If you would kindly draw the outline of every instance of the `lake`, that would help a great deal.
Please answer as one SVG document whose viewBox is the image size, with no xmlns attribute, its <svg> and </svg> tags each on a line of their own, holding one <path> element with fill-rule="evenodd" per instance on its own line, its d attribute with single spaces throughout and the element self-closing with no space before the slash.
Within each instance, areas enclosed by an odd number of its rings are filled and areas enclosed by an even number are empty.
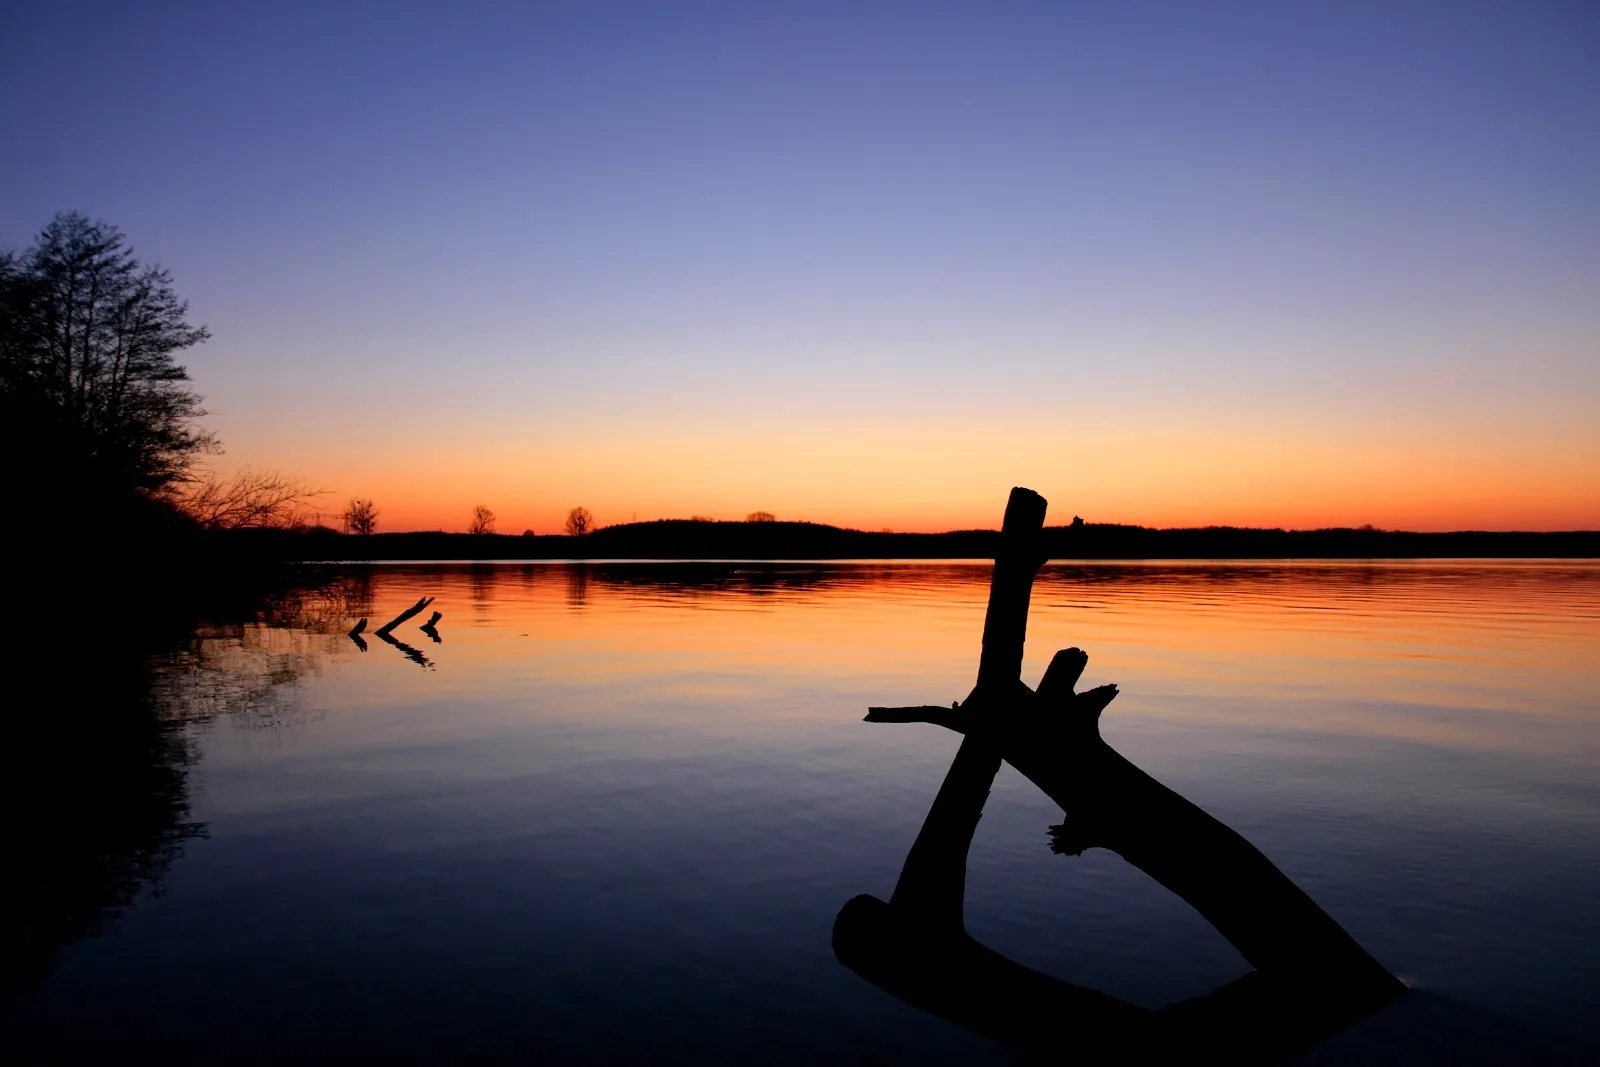
<svg viewBox="0 0 1600 1067">
<path fill-rule="evenodd" d="M 751 564 L 384 564 L 341 573 L 256 623 L 213 626 L 149 665 L 138 692 L 95 700 L 107 723 L 125 699 L 156 724 L 115 742 L 61 730 L 36 759 L 68 769 L 89 760 L 90 816 L 67 815 L 46 785 L 15 801 L 28 873 L 17 875 L 31 949 L 0 1018 L 0 1058 L 10 1062 L 1012 1063 L 1012 1055 L 867 984 L 833 959 L 829 929 L 842 903 L 859 892 L 887 896 L 960 739 L 934 726 L 862 723 L 868 705 L 942 704 L 965 697 L 974 679 L 991 568 L 983 563 Z M 1105 739 L 1148 772 L 1244 834 L 1416 992 L 1303 1057 L 1317 1063 L 1583 1060 L 1600 1046 L 1600 562 L 1342 562 L 1049 564 L 1035 584 L 1023 679 L 1035 684 L 1055 649 L 1078 645 L 1090 654 L 1084 685 L 1117 682 L 1122 693 L 1101 718 Z M 1148 1007 L 1199 994 L 1245 972 L 1244 960 L 1185 904 L 1108 852 L 1054 856 L 1045 833 L 1061 811 L 1007 766 L 996 781 L 969 860 L 967 923 L 975 937 L 1020 962 Z M 376 625 L 425 595 L 443 615 L 436 643 L 410 622 L 363 650 L 344 633 L 360 615 Z M 16 709 L 30 717 L 77 715 L 71 700 Z M 87 641 L 72 651 L 86 680 L 101 668 Z"/>
</svg>

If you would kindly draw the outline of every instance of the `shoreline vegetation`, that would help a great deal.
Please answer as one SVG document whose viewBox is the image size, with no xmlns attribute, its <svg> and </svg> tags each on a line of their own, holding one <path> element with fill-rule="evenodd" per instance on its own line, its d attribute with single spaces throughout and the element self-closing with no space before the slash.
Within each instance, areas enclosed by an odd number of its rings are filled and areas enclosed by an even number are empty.
<svg viewBox="0 0 1600 1067">
<path fill-rule="evenodd" d="M 430 531 L 349 535 L 322 528 L 304 531 L 236 531 L 280 542 L 283 556 L 302 562 L 337 562 L 483 560 L 691 560 L 993 559 L 1001 538 L 998 530 L 967 530 L 938 533 L 871 532 L 806 522 L 758 521 L 658 520 L 608 526 L 583 535 L 479 534 Z M 1041 541 L 1050 560 L 1243 559 L 1600 558 L 1600 531 L 1538 532 L 1469 531 L 1428 533 L 1357 528 L 1294 530 L 1226 527 L 1161 529 L 1119 524 L 1076 523 L 1044 529 Z"/>
</svg>

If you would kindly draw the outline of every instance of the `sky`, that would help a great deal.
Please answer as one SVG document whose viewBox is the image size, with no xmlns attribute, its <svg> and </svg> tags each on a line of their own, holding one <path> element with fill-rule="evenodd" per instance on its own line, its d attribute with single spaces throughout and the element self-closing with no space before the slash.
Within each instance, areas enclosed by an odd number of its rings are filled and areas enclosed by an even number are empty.
<svg viewBox="0 0 1600 1067">
<path fill-rule="evenodd" d="M 1600 5 L 1517 3 L 92 4 L 10 2 L 0 12 L 0 246 L 22 248 L 55 211 L 78 210 L 119 225 L 143 259 L 164 264 L 213 339 L 183 356 L 226 450 L 211 466 L 283 469 L 322 489 L 328 517 L 357 495 L 378 503 L 380 529 L 465 528 L 476 503 L 495 510 L 501 532 L 554 532 L 574 504 L 605 523 L 768 510 L 781 517 L 905 531 L 997 526 L 1010 486 L 1028 485 L 1051 499 L 1051 521 L 1462 529 L 1600 529 Z"/>
</svg>

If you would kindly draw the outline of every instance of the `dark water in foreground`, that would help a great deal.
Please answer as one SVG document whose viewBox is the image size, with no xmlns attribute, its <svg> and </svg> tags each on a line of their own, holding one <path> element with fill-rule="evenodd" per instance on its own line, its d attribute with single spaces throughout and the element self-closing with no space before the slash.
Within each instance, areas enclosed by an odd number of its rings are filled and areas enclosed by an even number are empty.
<svg viewBox="0 0 1600 1067">
<path fill-rule="evenodd" d="M 48 947 L 0 1007 L 0 1060 L 11 1062 L 709 1062 L 1008 1063 L 1007 1053 L 871 988 L 832 959 L 829 930 L 840 904 L 861 891 L 886 897 L 958 740 L 935 727 L 861 724 L 868 704 L 949 703 L 971 687 L 987 589 L 987 566 L 911 564 L 847 566 L 486 565 L 378 567 L 306 599 L 275 622 L 219 629 L 158 666 L 151 712 L 176 733 L 136 734 L 128 760 L 81 732 L 37 760 L 95 761 L 96 800 L 133 829 L 92 837 L 45 789 L 24 812 L 17 911 L 56 911 L 18 920 Z M 1084 684 L 1120 683 L 1102 732 L 1123 754 L 1245 834 L 1418 993 L 1315 1051 L 1313 1063 L 1503 1061 L 1600 1054 L 1600 563 L 1051 565 L 1036 584 L 1024 678 L 1035 682 L 1054 649 L 1078 644 L 1092 656 Z M 1244 972 L 1243 960 L 1185 905 L 1107 852 L 1052 856 L 1045 832 L 1060 810 L 1004 767 L 970 855 L 967 922 L 976 937 L 1021 962 L 1151 1007 L 1203 992 Z M 363 653 L 343 633 L 358 614 L 380 621 L 427 593 L 444 615 L 437 644 L 409 624 Z M 76 714 L 70 703 L 29 706 L 27 715 Z"/>
</svg>

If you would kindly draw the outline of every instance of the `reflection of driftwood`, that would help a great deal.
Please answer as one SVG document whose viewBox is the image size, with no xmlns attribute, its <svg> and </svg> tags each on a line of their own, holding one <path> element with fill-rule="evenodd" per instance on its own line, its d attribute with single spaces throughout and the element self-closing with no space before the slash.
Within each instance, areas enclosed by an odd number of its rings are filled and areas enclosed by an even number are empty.
<svg viewBox="0 0 1600 1067">
<path fill-rule="evenodd" d="M 368 645 L 364 638 L 357 631 L 352 631 L 347 635 L 363 654 L 368 650 Z"/>
<path fill-rule="evenodd" d="M 431 663 L 421 651 L 393 637 L 386 627 L 375 632 L 376 637 L 399 650 L 408 658 L 425 668 L 431 667 Z"/>
<path fill-rule="evenodd" d="M 965 735 L 888 903 L 863 895 L 847 903 L 834 925 L 834 947 L 840 961 L 892 994 L 996 1041 L 1038 1053 L 1124 1056 L 1133 1051 L 1204 1054 L 1242 1061 L 1272 1060 L 1303 1048 L 1398 996 L 1404 987 L 1244 838 L 1140 771 L 1099 739 L 1098 716 L 1116 694 L 1115 687 L 1073 692 L 1088 657 L 1074 648 L 1057 654 L 1035 694 L 1018 680 L 1032 579 L 1041 561 L 1037 548 L 1045 502 L 1026 490 L 1013 490 L 992 583 L 978 683 L 965 703 L 951 707 L 871 709 L 869 722 L 933 722 Z M 977 943 L 964 932 L 962 913 L 967 852 L 1002 756 L 1064 807 L 1066 818 L 1053 832 L 1055 851 L 1076 854 L 1089 846 L 1113 849 L 1190 903 L 1235 945 L 1256 971 L 1205 996 L 1152 1012 L 1020 966 Z"/>
<path fill-rule="evenodd" d="M 437 630 L 437 624 L 442 618 L 442 613 L 435 610 L 428 621 L 418 628 L 431 639 L 436 644 L 442 643 L 442 639 Z"/>
<path fill-rule="evenodd" d="M 423 597 L 414 605 L 404 611 L 375 631 L 376 636 L 383 637 L 397 626 L 415 616 L 427 608 L 435 598 L 431 597 Z"/>
</svg>

